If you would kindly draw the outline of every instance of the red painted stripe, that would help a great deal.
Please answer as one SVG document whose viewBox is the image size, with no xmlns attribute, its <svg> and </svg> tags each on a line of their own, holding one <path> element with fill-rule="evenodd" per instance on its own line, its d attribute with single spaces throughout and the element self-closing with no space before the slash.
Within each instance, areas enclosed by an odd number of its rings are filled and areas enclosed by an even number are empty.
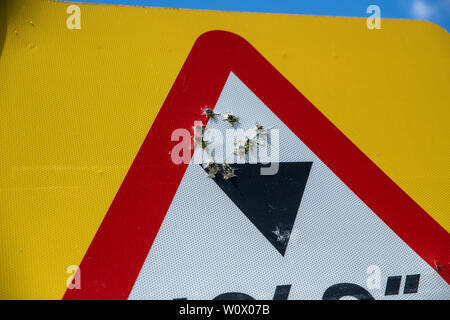
<svg viewBox="0 0 450 320">
<path fill-rule="evenodd" d="M 196 42 L 139 151 L 85 256 L 81 264 L 82 290 L 67 290 L 64 299 L 126 299 L 129 295 L 184 174 L 187 165 L 173 165 L 169 152 L 176 142 L 171 142 L 172 131 L 179 128 L 191 129 L 195 120 L 200 119 L 201 107 L 215 105 L 231 70 L 368 206 L 400 237 L 433 268 L 435 260 L 449 262 L 450 242 L 448 233 L 405 193 L 367 157 L 245 40 L 231 33 L 220 31 L 213 31 L 202 35 Z M 447 271 L 440 274 L 449 283 L 450 275 Z"/>
</svg>

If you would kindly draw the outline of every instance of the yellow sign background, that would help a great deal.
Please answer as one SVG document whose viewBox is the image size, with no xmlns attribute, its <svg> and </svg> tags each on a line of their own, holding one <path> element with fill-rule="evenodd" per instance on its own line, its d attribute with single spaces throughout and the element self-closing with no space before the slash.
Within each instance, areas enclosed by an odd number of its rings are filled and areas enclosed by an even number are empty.
<svg viewBox="0 0 450 320">
<path fill-rule="evenodd" d="M 449 231 L 450 155 L 449 142 L 450 60 L 450 39 L 446 31 L 431 23 L 382 19 L 382 30 L 368 30 L 364 19 L 146 8 L 81 4 L 81 30 L 67 30 L 66 25 L 68 3 L 28 0 L 20 4 L 9 18 L 5 45 L 0 62 L 0 299 L 60 299 L 66 288 L 67 266 L 79 264 L 192 46 L 198 36 L 207 31 L 219 29 L 231 31 L 244 37 L 274 65 L 277 69 L 368 156 L 439 223 Z"/>
</svg>

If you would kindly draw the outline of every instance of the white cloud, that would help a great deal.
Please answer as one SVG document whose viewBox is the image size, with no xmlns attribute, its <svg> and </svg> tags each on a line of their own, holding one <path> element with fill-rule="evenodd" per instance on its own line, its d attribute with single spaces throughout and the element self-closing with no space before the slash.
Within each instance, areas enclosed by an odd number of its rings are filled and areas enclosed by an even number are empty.
<svg viewBox="0 0 450 320">
<path fill-rule="evenodd" d="M 412 15 L 417 19 L 429 19 L 437 13 L 437 9 L 435 6 L 428 3 L 422 0 L 414 0 L 414 1 L 412 5 Z"/>
</svg>

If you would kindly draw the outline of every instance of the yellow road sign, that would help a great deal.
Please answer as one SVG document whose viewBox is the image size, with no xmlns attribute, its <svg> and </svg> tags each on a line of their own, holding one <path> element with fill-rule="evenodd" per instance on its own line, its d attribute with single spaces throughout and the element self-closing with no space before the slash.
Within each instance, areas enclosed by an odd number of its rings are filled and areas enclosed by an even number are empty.
<svg viewBox="0 0 450 320">
<path fill-rule="evenodd" d="M 450 189 L 449 149 L 445 146 L 450 137 L 448 127 L 450 92 L 450 41 L 446 31 L 428 22 L 383 20 L 381 30 L 368 30 L 365 19 L 163 9 L 80 4 L 81 29 L 67 28 L 68 4 L 44 1 L 23 1 L 9 16 L 4 47 L 0 60 L 0 271 L 0 298 L 61 298 L 66 290 L 67 268 L 80 263 L 164 100 L 196 39 L 205 32 L 219 29 L 233 32 L 245 38 L 383 171 L 441 225 L 448 231 L 450 227 L 448 193 Z"/>
</svg>

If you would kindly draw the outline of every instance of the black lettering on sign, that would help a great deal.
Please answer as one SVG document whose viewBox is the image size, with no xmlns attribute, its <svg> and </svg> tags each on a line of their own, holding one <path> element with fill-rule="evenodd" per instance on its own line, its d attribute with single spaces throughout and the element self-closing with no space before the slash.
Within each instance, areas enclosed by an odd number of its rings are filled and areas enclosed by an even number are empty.
<svg viewBox="0 0 450 320">
<path fill-rule="evenodd" d="M 322 299 L 325 300 L 338 300 L 345 297 L 353 297 L 359 300 L 374 300 L 373 296 L 365 289 L 358 285 L 351 283 L 340 283 L 330 286 L 324 293 Z M 406 278 L 404 290 L 404 294 L 418 293 L 420 274 L 415 274 L 413 275 L 407 275 Z M 402 276 L 389 276 L 387 282 L 385 295 L 398 295 Z M 228 292 L 219 295 L 212 300 L 255 300 L 253 297 L 244 293 L 236 292 Z M 276 287 L 273 300 L 288 300 L 291 288 L 292 285 L 280 285 Z M 177 298 L 173 300 L 187 300 L 187 298 Z"/>
<path fill-rule="evenodd" d="M 255 300 L 254 298 L 246 294 L 237 292 L 228 292 L 230 293 L 225 293 L 218 296 L 213 299 L 214 300 Z"/>
<path fill-rule="evenodd" d="M 418 292 L 419 282 L 420 278 L 420 274 L 416 274 L 414 275 L 407 275 L 406 277 L 404 289 L 403 293 L 406 294 L 413 294 Z"/>
<path fill-rule="evenodd" d="M 275 292 L 273 299 L 274 300 L 287 300 L 290 292 L 291 286 L 292 285 L 279 285 L 281 286 L 277 286 Z"/>
<path fill-rule="evenodd" d="M 414 294 L 418 292 L 419 282 L 420 278 L 420 274 L 416 274 L 412 275 L 407 275 L 405 281 L 403 293 L 406 294 Z M 394 295 L 398 295 L 400 291 L 401 282 L 402 276 L 390 276 L 387 281 L 385 293 L 385 296 Z"/>
<path fill-rule="evenodd" d="M 387 281 L 385 293 L 386 296 L 391 295 L 398 295 L 399 293 L 401 282 L 401 276 L 390 276 Z"/>
<path fill-rule="evenodd" d="M 341 284 L 336 284 L 330 287 L 324 292 L 322 300 L 338 300 L 344 297 L 353 297 L 359 300 L 374 300 L 373 296 L 365 289 L 358 285 L 350 283 L 339 283 Z"/>
</svg>

